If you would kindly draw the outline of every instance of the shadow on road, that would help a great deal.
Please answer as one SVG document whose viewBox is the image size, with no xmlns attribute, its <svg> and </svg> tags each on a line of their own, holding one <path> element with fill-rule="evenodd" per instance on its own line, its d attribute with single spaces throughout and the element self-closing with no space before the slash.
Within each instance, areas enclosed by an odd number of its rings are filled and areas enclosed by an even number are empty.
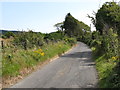
<svg viewBox="0 0 120 90">
<path fill-rule="evenodd" d="M 62 57 L 75 58 L 90 58 L 92 54 L 92 52 L 90 51 L 87 51 L 83 52 L 76 52 L 68 54 L 61 56 Z"/>
<path fill-rule="evenodd" d="M 73 60 L 78 60 L 80 62 L 85 63 L 82 65 L 87 66 L 94 66 L 95 64 L 92 59 L 92 51 L 86 51 L 82 52 L 76 52 L 68 54 L 61 56 L 61 58 L 74 58 Z M 66 59 L 68 60 L 70 59 Z"/>
</svg>

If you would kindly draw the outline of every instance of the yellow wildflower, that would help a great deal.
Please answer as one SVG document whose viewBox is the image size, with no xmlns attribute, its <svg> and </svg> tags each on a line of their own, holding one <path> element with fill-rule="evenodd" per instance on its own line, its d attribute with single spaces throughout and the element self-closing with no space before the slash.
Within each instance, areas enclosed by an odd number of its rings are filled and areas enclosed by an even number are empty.
<svg viewBox="0 0 120 90">
<path fill-rule="evenodd" d="M 36 53 L 38 53 L 38 51 L 33 51 Z"/>
<path fill-rule="evenodd" d="M 38 49 L 38 50 L 33 52 L 40 54 L 42 56 L 46 55 L 45 54 L 42 50 L 43 49 Z"/>
<path fill-rule="evenodd" d="M 38 49 L 39 52 L 42 52 L 42 49 Z"/>
<path fill-rule="evenodd" d="M 94 51 L 97 49 L 94 47 L 90 48 Z"/>
<path fill-rule="evenodd" d="M 113 61 L 114 60 L 118 59 L 116 57 L 112 57 Z"/>
<path fill-rule="evenodd" d="M 42 55 L 40 56 L 44 56 L 44 52 L 40 53 Z"/>
</svg>

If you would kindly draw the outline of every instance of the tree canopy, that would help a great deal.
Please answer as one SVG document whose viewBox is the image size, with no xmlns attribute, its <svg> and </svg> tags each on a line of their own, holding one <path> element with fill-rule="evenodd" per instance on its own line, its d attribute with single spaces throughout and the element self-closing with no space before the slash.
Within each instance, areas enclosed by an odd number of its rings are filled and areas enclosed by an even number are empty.
<svg viewBox="0 0 120 90">
<path fill-rule="evenodd" d="M 118 29 L 120 26 L 120 6 L 118 5 L 114 2 L 107 2 L 104 4 L 103 5 L 98 11 L 96 14 L 96 24 L 95 25 L 97 30 L 101 32 L 102 34 L 103 30 L 108 30 L 110 30 L 108 29 L 113 28 Z"/>
<path fill-rule="evenodd" d="M 83 35 L 83 32 L 86 31 L 90 31 L 90 27 L 82 22 L 83 21 L 79 21 L 73 17 L 70 13 L 68 13 L 65 18 L 65 20 L 63 26 L 65 30 L 65 33 L 69 36 L 78 36 Z"/>
</svg>

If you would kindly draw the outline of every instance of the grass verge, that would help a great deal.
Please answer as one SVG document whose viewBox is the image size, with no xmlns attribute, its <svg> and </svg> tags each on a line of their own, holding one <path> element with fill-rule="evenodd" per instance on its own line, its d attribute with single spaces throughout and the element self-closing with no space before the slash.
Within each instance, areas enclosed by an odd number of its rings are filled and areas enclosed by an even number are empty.
<svg viewBox="0 0 120 90">
<path fill-rule="evenodd" d="M 65 43 L 67 42 L 60 41 L 60 42 L 53 44 L 52 43 L 44 46 L 45 47 L 28 50 L 18 49 L 18 50 L 14 52 L 15 51 L 10 49 L 12 48 L 6 50 L 4 54 L 1 56 L 3 56 L 2 59 L 2 73 L 3 81 L 2 81 L 4 86 L 2 87 L 7 87 L 9 86 L 11 82 L 15 82 L 12 80 L 16 78 L 12 78 L 12 77 L 16 77 L 22 79 L 21 75 L 22 76 L 26 76 L 28 74 L 29 70 L 34 68 L 35 66 L 40 65 L 47 60 L 51 59 L 52 58 L 57 55 L 59 55 L 59 56 L 68 50 L 72 47 L 70 43 Z M 33 71 L 32 69 L 30 72 L 30 74 L 32 70 Z M 18 80 L 14 80 L 16 81 Z"/>
<path fill-rule="evenodd" d="M 96 49 L 94 48 L 92 48 L 93 52 L 93 57 L 96 63 L 96 68 L 98 72 L 99 78 L 99 87 L 102 88 L 119 88 L 120 86 L 120 78 L 118 72 L 120 73 L 120 70 L 117 69 L 118 61 L 117 59 L 113 58 L 107 59 L 105 54 L 98 55 L 94 50 Z"/>
<path fill-rule="evenodd" d="M 3 59 L 2 62 L 2 75 L 3 77 L 8 76 L 16 76 L 20 74 L 19 71 L 22 69 L 27 67 L 28 68 L 36 65 L 41 62 L 45 62 L 44 61 L 53 57 L 57 55 L 60 55 L 66 51 L 71 48 L 71 45 L 67 43 L 61 42 L 54 44 L 50 44 L 38 49 L 30 50 L 23 50 L 21 49 L 15 52 L 12 52 L 12 50 L 9 51 L 9 50 L 4 53 L 2 59 Z"/>
</svg>

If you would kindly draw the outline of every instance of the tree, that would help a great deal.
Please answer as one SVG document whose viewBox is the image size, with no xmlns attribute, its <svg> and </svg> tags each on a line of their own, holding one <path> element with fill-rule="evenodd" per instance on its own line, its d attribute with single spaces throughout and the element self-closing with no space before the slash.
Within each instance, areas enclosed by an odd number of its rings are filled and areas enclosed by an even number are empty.
<svg viewBox="0 0 120 90">
<path fill-rule="evenodd" d="M 69 12 L 66 16 L 64 24 L 65 32 L 68 36 L 73 36 L 75 32 L 75 27 L 76 29 L 77 24 L 74 18 L 73 16 L 72 18 L 72 16 Z"/>
<path fill-rule="evenodd" d="M 71 36 L 79 37 L 77 36 L 83 35 L 84 31 L 82 30 L 89 31 L 90 31 L 90 27 L 82 22 L 83 21 L 79 21 L 73 17 L 70 13 L 68 13 L 65 18 L 64 25 L 63 26 L 65 30 L 65 32 L 68 36 L 72 37 Z"/>
<path fill-rule="evenodd" d="M 87 17 L 91 19 L 91 21 L 95 27 L 96 21 L 95 17 L 91 16 L 88 14 L 87 13 Z M 93 11 L 93 15 L 95 16 L 96 14 L 97 13 Z"/>
<path fill-rule="evenodd" d="M 62 37 L 63 35 L 64 37 L 64 29 L 63 31 L 64 28 L 63 23 L 65 22 L 61 22 L 54 25 L 57 29 L 59 33 L 60 31 Z"/>
<path fill-rule="evenodd" d="M 65 22 L 62 22 L 58 23 L 54 25 L 57 29 L 59 31 L 63 31 L 63 23 Z"/>
<path fill-rule="evenodd" d="M 117 30 L 120 35 L 120 31 L 118 31 L 118 30 L 120 26 L 120 6 L 119 6 L 114 2 L 107 2 L 104 4 L 103 5 L 98 11 L 96 15 L 96 24 L 95 25 L 97 30 L 102 34 L 103 32 L 103 30 L 109 30 L 110 28 L 114 28 L 114 30 Z"/>
<path fill-rule="evenodd" d="M 108 36 L 111 28 L 113 29 L 113 33 L 117 32 L 118 36 L 118 53 L 120 53 L 120 6 L 115 2 L 107 2 L 104 4 L 103 5 L 98 11 L 96 15 L 96 25 L 95 25 L 97 30 L 102 34 L 107 34 Z M 120 59 L 120 54 L 119 56 L 119 61 Z"/>
</svg>

